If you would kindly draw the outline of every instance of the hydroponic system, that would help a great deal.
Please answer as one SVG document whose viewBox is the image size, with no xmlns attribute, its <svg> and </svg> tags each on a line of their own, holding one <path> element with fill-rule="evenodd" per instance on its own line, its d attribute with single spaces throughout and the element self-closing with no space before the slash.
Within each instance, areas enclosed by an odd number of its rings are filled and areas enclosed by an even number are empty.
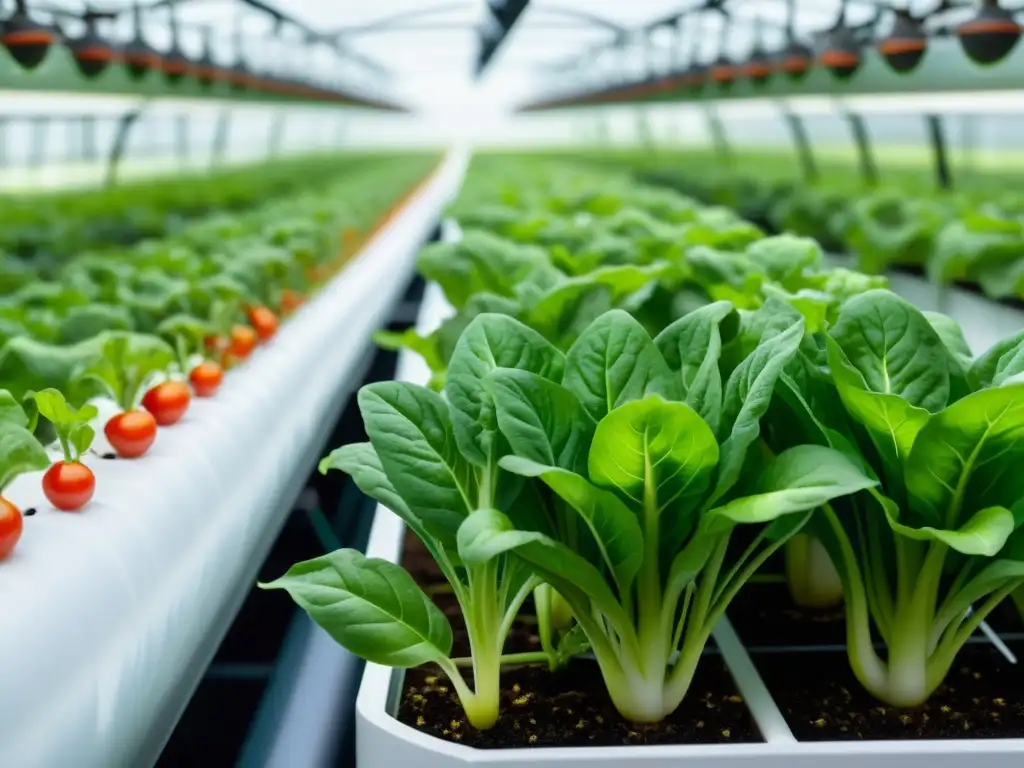
<svg viewBox="0 0 1024 768">
<path fill-rule="evenodd" d="M 1024 290 L 1023 5 L 1001 0 L 503 0 L 365 5 L 218 0 L 6 1 L 0 4 L 0 653 L 0 766 L 23 768 L 214 765 L 310 767 L 590 766 L 1010 768 L 1024 758 Z"/>
</svg>

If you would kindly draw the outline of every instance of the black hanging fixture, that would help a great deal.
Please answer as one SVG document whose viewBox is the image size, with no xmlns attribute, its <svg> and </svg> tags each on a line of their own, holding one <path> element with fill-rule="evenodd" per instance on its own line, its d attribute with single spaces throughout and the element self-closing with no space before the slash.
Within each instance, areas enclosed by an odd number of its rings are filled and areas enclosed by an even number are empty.
<svg viewBox="0 0 1024 768">
<path fill-rule="evenodd" d="M 1013 12 L 1001 6 L 998 0 L 983 0 L 981 8 L 975 18 L 956 27 L 955 33 L 967 57 L 976 63 L 985 65 L 994 64 L 1006 57 L 1014 48 L 1021 36 L 1022 26 L 1015 20 Z"/>
<path fill-rule="evenodd" d="M 219 71 L 215 62 L 212 56 L 212 28 L 208 26 L 203 28 L 203 50 L 202 54 L 195 64 L 195 68 L 198 82 L 204 88 L 210 88 L 218 78 Z"/>
<path fill-rule="evenodd" d="M 859 68 L 862 62 L 861 46 L 853 31 L 846 23 L 847 0 L 842 0 L 838 19 L 835 26 L 829 31 L 825 39 L 819 61 L 838 79 L 844 80 L 850 78 Z"/>
<path fill-rule="evenodd" d="M 142 79 L 150 71 L 161 68 L 161 58 L 157 51 L 145 41 L 143 34 L 142 11 L 138 0 L 132 4 L 133 26 L 133 38 L 125 47 L 122 55 L 126 65 L 127 72 L 130 78 L 137 81 Z"/>
<path fill-rule="evenodd" d="M 803 79 L 813 66 L 814 58 L 812 50 L 797 39 L 795 31 L 795 21 L 796 17 L 795 0 L 788 0 L 787 7 L 786 36 L 786 45 L 776 56 L 777 68 L 786 74 L 789 79 L 796 81 Z"/>
<path fill-rule="evenodd" d="M 161 68 L 167 81 L 173 85 L 182 81 L 191 68 L 191 62 L 184 54 L 180 48 L 179 33 L 176 5 L 176 0 L 169 0 L 168 8 L 169 14 L 169 24 L 171 35 L 171 47 L 161 58 Z"/>
<path fill-rule="evenodd" d="M 243 43 L 244 39 L 241 22 L 243 17 L 239 13 L 236 17 L 235 28 L 233 34 L 233 48 L 235 52 L 235 64 L 226 75 L 232 91 L 239 92 L 245 91 L 249 86 L 252 76 L 243 54 Z"/>
<path fill-rule="evenodd" d="M 689 57 L 689 65 L 684 71 L 682 78 L 682 84 L 693 93 L 700 93 L 708 79 L 709 67 L 700 63 L 699 58 L 702 37 L 701 30 L 700 17 L 694 21 L 694 36 Z"/>
<path fill-rule="evenodd" d="M 83 76 L 89 79 L 95 78 L 106 70 L 115 57 L 115 52 L 109 43 L 103 40 L 97 29 L 97 21 L 102 18 L 110 18 L 109 14 L 93 12 L 87 8 L 81 17 L 86 29 L 80 37 L 66 38 L 68 47 L 75 61 L 76 67 Z"/>
<path fill-rule="evenodd" d="M 775 71 L 774 62 L 765 50 L 763 43 L 763 25 L 759 17 L 755 24 L 755 39 L 753 49 L 746 63 L 742 69 L 742 73 L 756 84 L 763 84 L 767 82 Z"/>
<path fill-rule="evenodd" d="M 896 9 L 894 25 L 889 35 L 878 41 L 876 48 L 893 70 L 899 73 L 909 73 L 919 65 L 927 49 L 927 36 L 921 20 L 914 18 L 908 9 Z"/>
<path fill-rule="evenodd" d="M 27 7 L 27 0 L 15 0 L 15 8 L 12 14 L 0 22 L 0 41 L 22 68 L 31 70 L 39 66 L 42 62 L 50 48 L 57 40 L 57 34 L 53 28 L 35 21 L 30 17 Z"/>
<path fill-rule="evenodd" d="M 737 79 L 740 69 L 725 53 L 727 45 L 728 33 L 730 18 L 721 10 L 722 16 L 722 26 L 720 30 L 718 44 L 719 54 L 710 66 L 710 79 L 724 89 L 729 89 Z"/>
</svg>

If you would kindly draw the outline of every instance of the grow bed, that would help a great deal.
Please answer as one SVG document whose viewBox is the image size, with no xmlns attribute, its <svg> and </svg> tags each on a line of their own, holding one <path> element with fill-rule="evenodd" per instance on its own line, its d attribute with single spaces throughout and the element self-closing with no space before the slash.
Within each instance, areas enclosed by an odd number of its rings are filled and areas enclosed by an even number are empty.
<svg viewBox="0 0 1024 768">
<path fill-rule="evenodd" d="M 683 761 L 694 768 L 776 767 L 781 768 L 860 768 L 871 765 L 928 765 L 934 768 L 999 767 L 1012 764 L 1024 751 L 1024 682 L 1004 653 L 1024 653 L 1024 644 L 1015 639 L 1002 651 L 979 636 L 966 647 L 943 687 L 926 706 L 909 712 L 883 707 L 860 689 L 852 675 L 841 639 L 832 625 L 809 639 L 798 632 L 810 617 L 785 617 L 783 587 L 766 607 L 783 625 L 766 626 L 753 615 L 759 594 L 756 590 L 730 608 L 741 630 L 724 619 L 715 630 L 715 646 L 706 649 L 699 676 L 679 713 L 659 727 L 621 729 L 602 690 L 585 677 L 598 680 L 596 669 L 548 679 L 539 704 L 520 697 L 534 687 L 529 671 L 503 674 L 503 712 L 496 731 L 482 737 L 470 733 L 455 705 L 446 709 L 429 701 L 448 701 L 444 677 L 420 670 L 402 672 L 368 662 L 357 701 L 357 761 L 363 767 L 394 763 L 430 768 L 464 765 L 522 768 L 538 765 L 678 766 Z M 413 567 L 413 574 L 424 588 L 433 580 L 430 568 L 417 567 L 400 518 L 378 507 L 366 554 Z M 418 330 L 429 331 L 449 312 L 439 286 L 430 284 L 422 307 Z M 395 378 L 424 384 L 431 374 L 421 357 L 403 351 Z M 696 712 L 704 708 L 704 726 L 718 734 L 698 734 Z M 601 729 L 583 719 L 585 715 L 606 720 Z M 532 642 L 521 624 L 517 642 Z M 555 707 L 570 709 L 575 702 L 580 712 L 555 711 Z M 571 733 L 581 721 L 584 737 Z M 521 681 L 519 697 L 512 686 Z"/>
<path fill-rule="evenodd" d="M 54 512 L 43 502 L 38 474 L 24 475 L 6 493 L 24 510 L 41 509 L 25 521 L 26 535 L 0 571 L 0 611 L 6 631 L 0 633 L 0 655 L 8 661 L 0 698 L 0 766 L 67 765 L 70 755 L 80 768 L 149 764 L 155 759 L 208 664 L 320 450 L 337 411 L 359 379 L 350 374 L 361 368 L 370 350 L 370 334 L 384 322 L 412 274 L 414 256 L 461 181 L 466 158 L 453 154 L 333 282 L 283 326 L 274 344 L 257 350 L 243 369 L 227 377 L 215 401 L 196 401 L 182 425 L 161 435 L 151 453 L 139 461 L 96 461 L 97 482 L 106 490 L 81 517 Z"/>
</svg>

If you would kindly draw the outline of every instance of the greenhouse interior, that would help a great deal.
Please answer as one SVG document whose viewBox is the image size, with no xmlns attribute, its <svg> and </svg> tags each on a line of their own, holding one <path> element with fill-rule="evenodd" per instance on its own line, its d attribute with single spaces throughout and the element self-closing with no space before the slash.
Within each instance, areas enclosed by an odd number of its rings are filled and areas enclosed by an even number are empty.
<svg viewBox="0 0 1024 768">
<path fill-rule="evenodd" d="M 0 0 L 0 694 L 0 768 L 623 768 L 1018 768 L 1024 759 L 1024 416 L 1024 0 Z"/>
</svg>

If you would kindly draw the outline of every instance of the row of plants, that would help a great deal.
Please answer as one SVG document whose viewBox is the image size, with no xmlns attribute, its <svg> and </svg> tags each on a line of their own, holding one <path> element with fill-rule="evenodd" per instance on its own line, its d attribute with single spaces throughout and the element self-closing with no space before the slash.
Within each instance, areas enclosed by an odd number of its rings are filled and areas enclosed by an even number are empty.
<svg viewBox="0 0 1024 768">
<path fill-rule="evenodd" d="M 120 250 L 143 239 L 170 237 L 196 219 L 212 215 L 241 213 L 267 200 L 305 192 L 328 185 L 347 172 L 353 172 L 380 158 L 368 153 L 293 157 L 199 174 L 130 182 L 85 193 L 78 189 L 53 193 L 0 197 L 0 248 L 4 275 L 0 294 L 34 278 L 38 272 L 52 277 L 66 261 L 86 251 Z"/>
<path fill-rule="evenodd" d="M 794 159 L 782 153 L 747 153 L 733 163 L 721 163 L 692 153 L 660 155 L 655 163 L 648 157 L 643 178 L 708 203 L 729 206 L 769 231 L 790 232 L 814 238 L 829 252 L 856 255 L 859 270 L 876 275 L 893 268 L 922 273 L 938 285 L 962 284 L 997 300 L 1024 300 L 1024 200 L 1014 184 L 998 176 L 969 177 L 947 191 L 939 191 L 924 174 L 894 173 L 875 186 L 866 185 L 849 162 L 843 172 L 834 172 L 829 164 L 816 183 L 809 183 L 797 174 Z M 628 153 L 619 160 L 634 166 L 638 161 Z"/>
<path fill-rule="evenodd" d="M 886 289 L 884 278 L 827 266 L 818 241 L 791 234 L 769 236 L 732 210 L 633 181 L 632 176 L 565 159 L 485 156 L 474 160 L 454 214 L 464 230 L 460 243 L 429 245 L 418 258 L 419 272 L 442 288 L 453 313 L 432 334 L 380 334 L 381 344 L 422 354 L 433 374 L 428 386 L 396 381 L 366 385 L 357 396 L 369 442 L 341 446 L 322 461 L 321 471 L 346 471 L 361 489 L 400 517 L 434 560 L 460 610 L 471 654 L 453 657 L 453 626 L 419 581 L 399 566 L 346 549 L 298 564 L 264 588 L 283 589 L 343 646 L 374 663 L 400 668 L 435 665 L 447 676 L 472 727 L 485 731 L 499 722 L 503 672 L 523 663 L 559 669 L 583 654 L 596 659 L 608 697 L 626 721 L 655 724 L 672 715 L 687 695 L 713 629 L 744 585 L 789 543 L 806 564 L 809 541 L 822 548 L 844 594 L 848 662 L 861 685 L 881 702 L 900 708 L 921 705 L 942 684 L 963 646 L 996 605 L 1024 582 L 1024 481 L 1016 469 L 1024 451 L 1024 333 L 973 357 L 955 320 L 919 310 Z M 510 634 L 532 601 L 538 645 L 530 651 L 507 653 Z M 468 738 L 455 722 L 431 722 L 425 709 L 415 725 L 450 741 Z M 829 574 L 805 567 L 789 571 L 809 592 Z M 406 686 L 406 701 L 420 701 L 439 688 Z M 530 732 L 515 719 L 504 746 Z M 513 709 L 535 695 L 517 684 Z"/>
<path fill-rule="evenodd" d="M 281 317 L 287 317 L 339 270 L 377 228 L 388 222 L 437 161 L 431 156 L 378 157 L 374 162 L 346 167 L 346 174 L 327 186 L 265 203 L 242 213 L 219 212 L 193 222 L 166 238 L 144 240 L 132 247 L 82 253 L 68 260 L 54 279 L 37 278 L 0 297 L 0 492 L 22 473 L 47 469 L 41 480 L 45 497 L 57 510 L 82 510 L 95 492 L 95 476 L 84 462 L 100 425 L 114 452 L 101 458 L 137 459 L 148 452 L 161 429 L 183 419 L 193 397 L 214 397 L 227 370 L 244 363 L 258 345 L 272 343 Z M 12 552 L 25 526 L 19 509 L 0 497 L 0 560 Z"/>
</svg>

